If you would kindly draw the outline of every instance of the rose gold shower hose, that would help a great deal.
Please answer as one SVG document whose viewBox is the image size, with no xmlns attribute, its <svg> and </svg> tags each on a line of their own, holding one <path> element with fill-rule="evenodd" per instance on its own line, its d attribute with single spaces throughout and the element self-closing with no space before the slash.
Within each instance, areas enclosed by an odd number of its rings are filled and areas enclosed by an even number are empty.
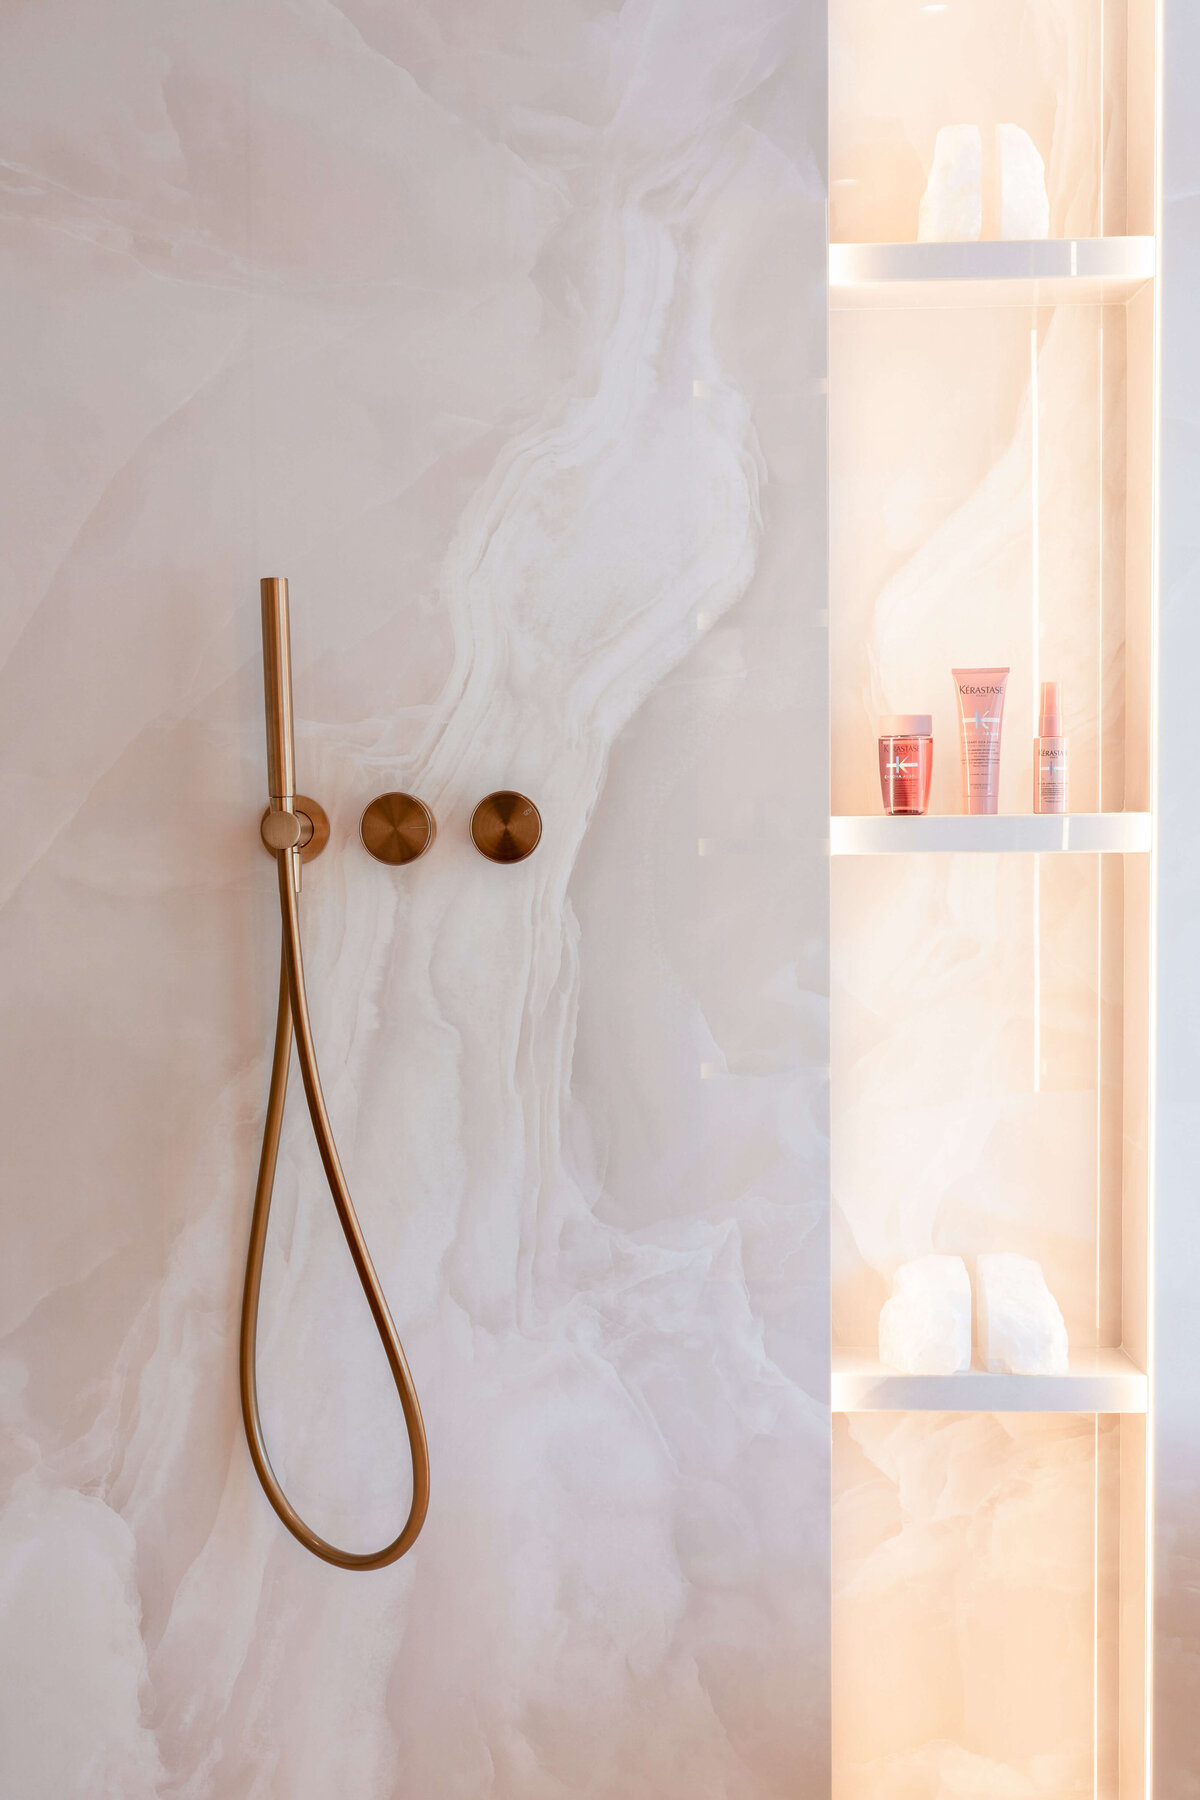
<svg viewBox="0 0 1200 1800">
<path fill-rule="evenodd" d="M 311 822 L 298 812 L 295 795 L 287 582 L 279 577 L 261 582 L 270 805 L 262 835 L 276 856 L 282 932 L 281 973 L 272 1071 L 247 1258 L 240 1331 L 240 1394 L 249 1451 L 262 1487 L 282 1522 L 309 1551 L 328 1562 L 349 1570 L 374 1570 L 398 1560 L 414 1543 L 425 1520 L 429 1497 L 429 1461 L 421 1410 L 407 1360 L 367 1246 L 338 1157 L 320 1082 L 306 996 L 299 924 L 300 848 Z M 401 1401 L 411 1454 L 413 1499 L 400 1535 L 379 1551 L 356 1553 L 338 1549 L 310 1528 L 293 1508 L 274 1474 L 264 1440 L 257 1395 L 256 1340 L 263 1262 L 288 1080 L 293 1031 L 310 1118 L 329 1189 Z"/>
</svg>

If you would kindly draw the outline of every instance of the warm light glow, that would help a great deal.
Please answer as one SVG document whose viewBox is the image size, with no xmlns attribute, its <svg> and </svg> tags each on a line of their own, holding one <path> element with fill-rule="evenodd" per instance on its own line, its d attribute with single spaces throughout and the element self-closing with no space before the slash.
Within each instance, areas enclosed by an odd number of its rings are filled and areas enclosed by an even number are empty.
<svg viewBox="0 0 1200 1800">
<path fill-rule="evenodd" d="M 1062 1778 L 1072 1792 L 1123 1792 L 1143 1755 L 1149 1770 L 1152 1467 L 1139 1467 L 1140 1408 L 1152 1403 L 1145 1276 L 1148 1171 L 1136 1155 L 1153 1095 L 1139 985 L 1151 954 L 1157 527 L 1157 211 L 1143 177 L 1156 120 L 1137 76 L 1148 46 L 1125 46 L 1145 15 L 1102 7 L 1097 59 L 1097 0 L 1065 0 L 1035 53 L 1006 0 L 978 0 L 947 32 L 914 33 L 914 9 L 898 0 L 836 0 L 830 18 L 831 851 L 834 907 L 832 1049 L 835 1401 L 854 1415 L 835 1441 L 835 1757 L 842 1800 L 903 1786 L 1001 1792 L 1025 1745 L 1071 1761 Z M 1064 1538 L 1040 1566 L 1051 1579 L 1076 1571 L 1041 1614 L 1048 1635 L 1063 1631 L 1053 1716 L 1044 1684 L 1019 1688 L 1009 1663 L 991 1704 L 982 1671 L 1011 1624 L 973 1586 L 979 1542 L 938 1555 L 940 1520 L 902 1517 L 952 1438 L 972 1482 L 1026 1453 L 1022 1424 L 1003 1442 L 971 1383 L 999 1377 L 904 1378 L 879 1367 L 874 1333 L 895 1267 L 932 1249 L 972 1257 L 1000 1247 L 1037 1258 L 1069 1325 L 1076 1463 L 1034 1480 L 1046 1513 L 1011 1523 L 1009 1591 L 1021 1590 L 1024 1543 Z M 981 240 L 916 243 L 917 219 L 937 132 L 951 121 L 983 124 L 986 188 L 992 120 L 1034 121 L 1046 93 L 1056 98 L 1054 160 L 1044 142 L 1051 236 L 1034 242 L 1001 241 L 986 192 Z M 962 818 L 950 666 L 1010 665 L 997 819 Z M 879 817 L 874 728 L 884 713 L 933 712 L 934 770 L 930 817 L 902 821 Z M 1061 681 L 1066 700 L 1073 814 L 1032 818 L 1032 748 L 1042 679 Z M 902 1591 L 909 1550 L 939 1600 L 929 1610 Z M 1081 1386 L 1086 1357 L 1109 1358 L 1106 1390 Z M 948 0 L 926 0 L 922 15 L 948 14 Z"/>
</svg>

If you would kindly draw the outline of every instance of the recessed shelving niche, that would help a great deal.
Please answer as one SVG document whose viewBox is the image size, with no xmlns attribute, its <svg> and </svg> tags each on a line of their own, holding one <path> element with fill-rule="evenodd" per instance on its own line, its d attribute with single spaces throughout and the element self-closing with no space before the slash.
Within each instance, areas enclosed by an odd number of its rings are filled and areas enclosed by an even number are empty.
<svg viewBox="0 0 1200 1800">
<path fill-rule="evenodd" d="M 1048 857 L 983 855 L 837 858 L 832 866 L 832 911 L 836 922 L 832 971 L 833 1192 L 834 1206 L 833 1300 L 835 1345 L 856 1348 L 876 1343 L 879 1313 L 898 1264 L 935 1250 L 964 1256 L 970 1270 L 981 1252 L 1014 1251 L 1037 1259 L 1064 1315 L 1073 1352 L 1119 1347 L 1123 1340 L 1126 1145 L 1122 1112 L 1141 1106 L 1139 1009 L 1126 1021 L 1126 931 L 1144 885 L 1144 858 L 1092 855 Z"/>
<path fill-rule="evenodd" d="M 1148 1355 L 1149 987 L 1152 948 L 1156 273 L 1155 4 L 1136 0 L 832 0 L 830 11 L 830 304 L 832 1041 L 835 1797 L 841 1800 L 958 1793 L 1146 1800 L 1147 1415 L 1155 1401 Z M 996 1376 L 911 1377 L 880 1366 L 877 1320 L 898 1265 L 934 1250 L 975 1258 L 1000 1249 L 1036 1257 L 1067 1321 L 1070 1371 L 1061 1377 Z M 952 667 L 1008 665 L 998 816 L 963 817 Z M 940 125 L 979 123 L 984 149 L 983 235 L 973 243 L 916 243 L 919 206 Z M 1046 160 L 1050 238 L 1000 241 L 993 192 L 994 127 L 1020 124 Z M 932 713 L 935 763 L 929 816 L 883 817 L 876 754 L 881 715 Z M 1071 761 L 1071 815 L 1032 815 L 1033 743 L 1040 681 L 1063 683 Z"/>
<path fill-rule="evenodd" d="M 915 241 L 920 203 L 939 127 L 965 122 L 981 127 L 984 161 L 983 237 L 999 236 L 989 194 L 993 133 L 999 124 L 1014 123 L 1029 134 L 1045 162 L 1051 238 L 1146 235 L 1154 231 L 1154 52 L 1156 8 L 1149 0 L 978 0 L 833 0 L 830 9 L 830 237 L 834 243 Z"/>
<path fill-rule="evenodd" d="M 1122 1546 L 1118 1527 L 1126 1436 L 1137 1420 L 1076 1414 L 868 1413 L 834 1421 L 834 1794 L 837 1800 L 1015 1800 L 1016 1795 L 1075 1800 L 1115 1795 L 1124 1754 L 1118 1692 L 1130 1674 L 1122 1645 Z"/>
<path fill-rule="evenodd" d="M 831 524 L 832 812 L 878 816 L 877 719 L 888 712 L 930 712 L 934 731 L 933 814 L 952 814 L 961 808 L 952 666 L 1009 665 L 1000 792 L 1001 813 L 1026 814 L 1032 806 L 1032 754 L 1039 680 L 1062 681 L 1071 751 L 1071 806 L 1079 813 L 1149 810 L 1153 283 L 1122 305 L 1009 306 L 851 311 L 831 315 Z"/>
</svg>

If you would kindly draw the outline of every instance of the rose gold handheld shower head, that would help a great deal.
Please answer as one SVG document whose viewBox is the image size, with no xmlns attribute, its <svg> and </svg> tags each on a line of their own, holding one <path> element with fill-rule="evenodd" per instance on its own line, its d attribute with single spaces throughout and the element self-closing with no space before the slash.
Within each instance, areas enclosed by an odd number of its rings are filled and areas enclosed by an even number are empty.
<svg viewBox="0 0 1200 1800">
<path fill-rule="evenodd" d="M 364 1238 L 342 1170 L 327 1113 L 317 1065 L 306 996 L 299 922 L 300 853 L 313 832 L 313 822 L 298 810 L 295 789 L 287 580 L 267 577 L 261 583 L 268 775 L 271 805 L 262 825 L 263 840 L 276 856 L 282 928 L 281 970 L 273 1063 L 244 1283 L 239 1354 L 241 1403 L 250 1454 L 266 1495 L 283 1523 L 306 1548 L 325 1561 L 350 1570 L 379 1569 L 399 1559 L 414 1543 L 425 1520 L 429 1497 L 429 1458 L 419 1402 L 403 1349 Z M 293 1026 L 310 1119 L 333 1202 L 399 1394 L 409 1440 L 413 1479 L 410 1512 L 397 1538 L 377 1552 L 351 1553 L 337 1548 L 307 1526 L 289 1502 L 274 1473 L 265 1444 L 257 1399 L 256 1340 L 263 1261 L 289 1071 Z"/>
<path fill-rule="evenodd" d="M 287 579 L 278 577 L 261 579 L 261 602 L 268 780 L 268 790 L 271 800 L 289 803 L 295 793 L 289 600 Z"/>
</svg>

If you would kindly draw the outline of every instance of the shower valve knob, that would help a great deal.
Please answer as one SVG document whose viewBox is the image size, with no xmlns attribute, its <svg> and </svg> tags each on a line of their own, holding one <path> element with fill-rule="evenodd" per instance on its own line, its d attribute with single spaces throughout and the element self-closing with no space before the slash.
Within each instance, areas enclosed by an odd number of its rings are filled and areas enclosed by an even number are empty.
<svg viewBox="0 0 1200 1800">
<path fill-rule="evenodd" d="M 542 823 L 537 807 L 528 797 L 514 791 L 502 790 L 486 796 L 476 808 L 471 820 L 471 836 L 477 850 L 490 860 L 504 864 L 519 862 L 531 855 L 541 839 Z"/>
<path fill-rule="evenodd" d="M 401 866 L 417 859 L 428 850 L 436 835 L 436 823 L 430 809 L 421 801 L 406 793 L 392 792 L 377 797 L 365 809 L 360 822 L 360 838 L 365 848 L 375 859 L 392 866 Z"/>
</svg>

